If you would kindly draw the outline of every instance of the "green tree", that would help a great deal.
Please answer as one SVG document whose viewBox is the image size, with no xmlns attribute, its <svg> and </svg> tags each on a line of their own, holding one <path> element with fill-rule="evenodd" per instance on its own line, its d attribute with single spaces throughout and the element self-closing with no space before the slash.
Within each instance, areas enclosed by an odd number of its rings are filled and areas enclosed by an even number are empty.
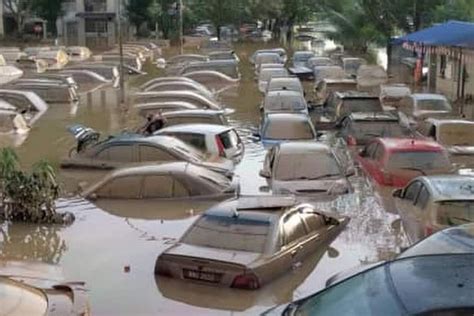
<svg viewBox="0 0 474 316">
<path fill-rule="evenodd" d="M 58 16 L 62 15 L 62 4 L 65 0 L 31 0 L 31 10 L 33 14 L 37 16 L 42 18 L 48 22 L 48 29 L 53 35 L 57 35 L 56 22 Z"/>
<path fill-rule="evenodd" d="M 3 8 L 5 13 L 9 14 L 14 20 L 17 26 L 17 31 L 20 36 L 22 35 L 24 29 L 24 25 L 27 18 L 31 15 L 32 7 L 32 0 L 2 0 Z"/>
<path fill-rule="evenodd" d="M 139 30 L 141 25 L 149 20 L 149 8 L 152 3 L 152 0 L 128 0 L 128 1 L 125 7 L 127 16 L 129 21 L 136 27 L 137 33 Z"/>
</svg>

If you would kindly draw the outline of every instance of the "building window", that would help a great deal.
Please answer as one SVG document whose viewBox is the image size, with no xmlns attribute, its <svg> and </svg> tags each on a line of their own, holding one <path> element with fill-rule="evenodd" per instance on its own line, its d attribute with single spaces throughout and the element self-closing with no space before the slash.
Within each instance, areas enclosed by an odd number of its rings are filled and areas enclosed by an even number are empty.
<svg viewBox="0 0 474 316">
<path fill-rule="evenodd" d="M 106 0 L 85 0 L 84 3 L 84 8 L 86 12 L 106 12 L 107 10 L 107 5 Z"/>
<path fill-rule="evenodd" d="M 106 20 L 87 19 L 85 22 L 85 32 L 88 33 L 107 33 L 108 31 L 108 27 L 107 29 L 108 24 Z"/>
</svg>

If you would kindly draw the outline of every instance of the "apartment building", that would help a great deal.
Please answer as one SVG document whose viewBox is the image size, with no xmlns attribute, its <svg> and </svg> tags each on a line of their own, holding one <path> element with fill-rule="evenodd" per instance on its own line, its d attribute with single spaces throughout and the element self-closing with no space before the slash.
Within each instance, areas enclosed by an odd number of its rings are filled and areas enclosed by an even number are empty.
<svg viewBox="0 0 474 316">
<path fill-rule="evenodd" d="M 63 16 L 59 17 L 57 21 L 58 36 L 64 45 L 72 46 L 75 45 L 86 46 L 92 49 L 98 50 L 113 47 L 117 41 L 117 18 L 119 10 L 118 6 L 123 4 L 123 0 L 65 0 L 63 3 Z"/>
</svg>

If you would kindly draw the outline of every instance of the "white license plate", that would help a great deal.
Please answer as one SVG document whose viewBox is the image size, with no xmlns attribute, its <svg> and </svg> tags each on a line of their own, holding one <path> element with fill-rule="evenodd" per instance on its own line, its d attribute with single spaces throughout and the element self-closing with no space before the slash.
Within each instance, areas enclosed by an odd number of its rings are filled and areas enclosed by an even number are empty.
<svg viewBox="0 0 474 316">
<path fill-rule="evenodd" d="M 184 278 L 188 279 L 199 280 L 209 282 L 216 283 L 220 282 L 221 274 L 216 273 L 199 271 L 197 270 L 183 269 L 183 274 Z"/>
</svg>

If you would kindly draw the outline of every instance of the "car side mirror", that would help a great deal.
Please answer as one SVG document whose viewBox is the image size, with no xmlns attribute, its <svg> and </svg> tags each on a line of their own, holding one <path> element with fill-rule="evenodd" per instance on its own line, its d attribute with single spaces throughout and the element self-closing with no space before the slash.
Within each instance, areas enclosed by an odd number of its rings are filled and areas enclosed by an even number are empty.
<svg viewBox="0 0 474 316">
<path fill-rule="evenodd" d="M 397 189 L 392 192 L 392 196 L 396 198 L 403 198 L 403 190 L 401 189 Z"/>
<path fill-rule="evenodd" d="M 359 156 L 362 157 L 367 157 L 367 152 L 365 148 L 363 149 L 359 152 Z"/>
<path fill-rule="evenodd" d="M 271 176 L 269 171 L 264 169 L 262 169 L 261 171 L 260 169 L 259 175 L 264 178 L 270 178 Z"/>
</svg>

